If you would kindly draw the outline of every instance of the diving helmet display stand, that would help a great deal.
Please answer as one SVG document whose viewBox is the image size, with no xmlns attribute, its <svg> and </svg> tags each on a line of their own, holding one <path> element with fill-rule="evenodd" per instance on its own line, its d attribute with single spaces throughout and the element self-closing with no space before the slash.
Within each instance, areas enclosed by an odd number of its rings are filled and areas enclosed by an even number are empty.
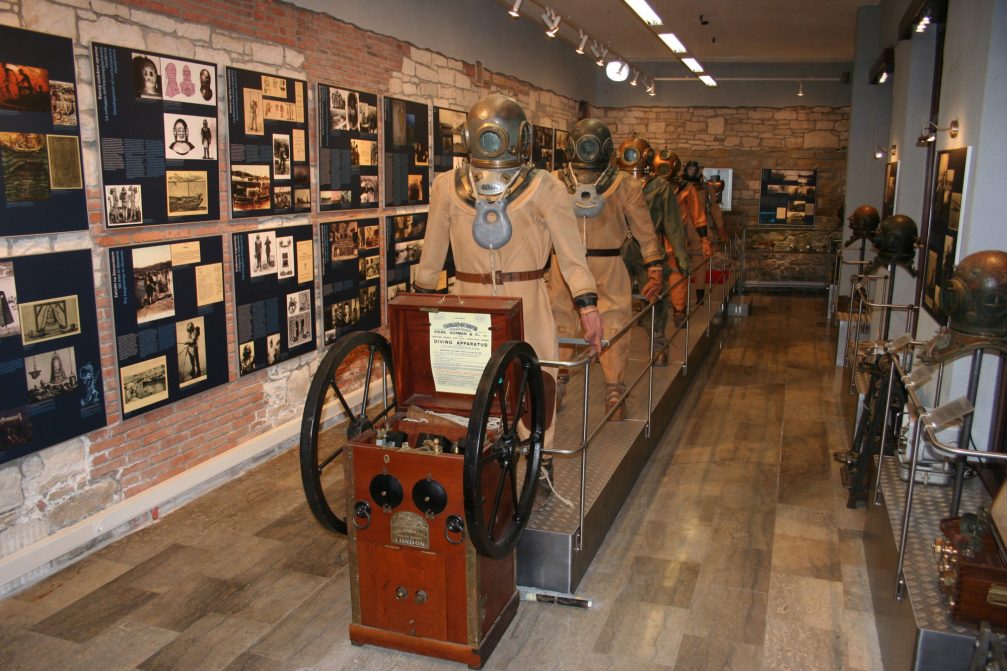
<svg viewBox="0 0 1007 671">
<path fill-rule="evenodd" d="M 516 298 L 401 293 L 388 305 L 391 343 L 373 332 L 359 332 L 343 337 L 330 349 L 312 382 L 302 425 L 302 478 L 312 511 L 324 527 L 348 534 L 352 610 L 349 638 L 354 645 L 371 644 L 482 667 L 516 614 L 518 603 L 514 550 L 532 512 L 547 416 L 542 372 L 535 352 L 523 339 L 521 300 Z M 327 399 L 350 418 L 345 443 L 323 424 Z M 364 381 L 362 397 L 354 403 L 341 388 L 345 380 Z"/>
</svg>

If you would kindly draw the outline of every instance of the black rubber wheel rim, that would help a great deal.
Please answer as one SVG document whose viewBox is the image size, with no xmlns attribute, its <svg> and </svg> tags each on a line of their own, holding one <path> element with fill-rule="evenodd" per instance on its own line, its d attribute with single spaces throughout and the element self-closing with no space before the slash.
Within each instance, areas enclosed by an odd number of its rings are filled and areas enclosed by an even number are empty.
<svg viewBox="0 0 1007 671">
<path fill-rule="evenodd" d="M 544 387 L 540 364 L 532 347 L 522 341 L 509 341 L 495 351 L 486 366 L 477 389 L 467 435 L 464 459 L 464 504 L 469 536 L 477 552 L 483 556 L 499 559 L 509 554 L 516 546 L 532 512 L 543 446 L 545 419 Z M 501 429 L 492 441 L 487 441 L 487 426 L 491 417 L 500 417 Z M 525 439 L 520 438 L 518 426 L 523 423 L 527 430 Z"/>
<path fill-rule="evenodd" d="M 385 338 L 373 332 L 354 332 L 337 340 L 324 357 L 311 383 L 303 411 L 300 441 L 300 466 L 302 483 L 310 509 L 321 525 L 331 531 L 346 535 L 346 497 L 342 480 L 344 440 L 332 429 L 322 429 L 322 415 L 326 404 L 335 403 L 347 420 L 345 439 L 352 439 L 395 410 L 394 374 L 390 345 Z M 343 362 L 360 355 L 366 363 L 363 388 L 358 411 L 350 406 L 348 396 L 338 386 L 336 377 Z M 380 377 L 382 364 L 388 380 L 387 387 Z M 372 379 L 375 372 L 379 373 L 379 380 Z"/>
</svg>

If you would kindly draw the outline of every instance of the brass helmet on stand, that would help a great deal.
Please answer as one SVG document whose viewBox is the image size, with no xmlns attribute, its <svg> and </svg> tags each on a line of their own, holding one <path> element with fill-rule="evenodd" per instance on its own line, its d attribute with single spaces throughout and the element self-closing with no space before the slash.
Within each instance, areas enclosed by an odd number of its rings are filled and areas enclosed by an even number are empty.
<svg viewBox="0 0 1007 671">
<path fill-rule="evenodd" d="M 469 162 L 475 169 L 506 169 L 517 168 L 531 161 L 532 133 L 526 115 L 518 102 L 511 97 L 499 94 L 492 94 L 478 101 L 468 112 L 462 134 L 463 145 L 469 154 Z"/>
<path fill-rule="evenodd" d="M 567 155 L 571 165 L 575 168 L 597 170 L 607 168 L 614 148 L 611 132 L 607 126 L 599 120 L 589 118 L 578 121 L 569 135 L 567 149 Z"/>
<path fill-rule="evenodd" d="M 681 161 L 677 154 L 669 149 L 662 149 L 655 157 L 653 163 L 655 173 L 670 180 L 675 178 L 679 173 L 681 169 Z"/>
<path fill-rule="evenodd" d="M 1007 251 L 986 250 L 971 254 L 962 260 L 955 268 L 950 279 L 946 280 L 940 288 L 940 307 L 948 318 L 948 325 L 925 345 L 921 358 L 924 363 L 931 364 L 951 360 L 977 349 L 992 349 L 1007 354 Z"/>
<path fill-rule="evenodd" d="M 623 141 L 614 157 L 615 165 L 619 170 L 632 173 L 636 177 L 644 177 L 652 174 L 652 167 L 655 155 L 653 148 L 647 140 L 633 136 Z"/>
<path fill-rule="evenodd" d="M 856 238 L 867 238 L 873 236 L 880 223 L 880 216 L 878 210 L 874 207 L 870 205 L 864 204 L 855 209 L 848 219 L 852 232 Z"/>
</svg>

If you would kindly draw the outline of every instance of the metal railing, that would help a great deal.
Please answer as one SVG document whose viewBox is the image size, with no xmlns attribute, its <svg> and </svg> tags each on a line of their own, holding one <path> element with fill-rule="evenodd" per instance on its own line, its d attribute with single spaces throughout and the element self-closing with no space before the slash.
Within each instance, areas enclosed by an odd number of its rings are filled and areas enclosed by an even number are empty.
<svg viewBox="0 0 1007 671">
<path fill-rule="evenodd" d="M 627 399 L 644 377 L 648 379 L 647 393 L 645 435 L 650 438 L 653 404 L 654 380 L 656 307 L 659 303 L 667 298 L 673 290 L 683 283 L 689 283 L 696 273 L 715 269 L 715 261 L 722 260 L 721 270 L 724 282 L 715 284 L 707 283 L 708 290 L 703 300 L 706 305 L 706 323 L 705 336 L 709 336 L 712 317 L 713 292 L 708 289 L 712 286 L 724 288 L 721 304 L 725 306 L 733 292 L 732 282 L 737 282 L 738 278 L 730 276 L 732 258 L 729 253 L 732 240 L 722 246 L 723 255 L 706 258 L 687 275 L 667 287 L 658 297 L 635 314 L 607 340 L 603 342 L 602 351 L 608 350 L 613 343 L 626 336 L 634 326 L 649 315 L 650 319 L 649 336 L 649 358 L 646 366 L 626 388 L 612 408 L 605 413 L 597 424 L 591 427 L 589 417 L 590 363 L 598 358 L 600 353 L 589 354 L 571 361 L 553 360 L 539 360 L 542 366 L 573 369 L 584 368 L 581 438 L 577 447 L 570 449 L 551 448 L 542 451 L 546 454 L 567 456 L 580 455 L 580 473 L 578 523 L 575 541 L 575 551 L 582 550 L 582 537 L 586 508 L 586 490 L 589 448 L 609 419 Z M 688 374 L 688 358 L 692 317 L 700 310 L 692 301 L 692 291 L 686 291 L 685 319 L 681 326 L 672 324 L 674 334 L 684 330 L 682 345 L 682 360 L 674 362 L 680 364 L 683 376 Z M 583 339 L 560 339 L 565 344 L 584 344 Z"/>
</svg>

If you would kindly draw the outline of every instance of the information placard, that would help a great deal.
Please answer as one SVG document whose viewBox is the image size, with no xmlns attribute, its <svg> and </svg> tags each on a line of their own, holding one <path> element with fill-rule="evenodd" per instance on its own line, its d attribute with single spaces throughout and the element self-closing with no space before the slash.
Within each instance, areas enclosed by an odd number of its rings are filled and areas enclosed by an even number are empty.
<svg viewBox="0 0 1007 671">
<path fill-rule="evenodd" d="M 440 393 L 452 393 L 475 395 L 484 370 L 492 354 L 491 314 L 478 313 L 457 313 L 440 311 L 429 313 L 431 369 L 436 390 Z"/>
<path fill-rule="evenodd" d="M 0 197 L 0 236 L 24 235 L 88 229 L 88 222 L 83 184 L 74 53 L 70 39 L 0 25 Z"/>
<path fill-rule="evenodd" d="M 384 179 L 385 206 L 421 205 L 429 202 L 429 163 L 430 157 L 429 134 L 429 105 L 394 98 L 384 97 L 384 146 L 385 150 Z"/>
<path fill-rule="evenodd" d="M 232 243 L 239 375 L 245 375 L 316 349 L 315 335 L 314 256 L 311 225 L 302 225 L 269 230 L 257 230 L 232 234 Z"/>
<path fill-rule="evenodd" d="M 318 87 L 319 141 L 319 209 L 323 211 L 376 208 L 378 204 L 379 153 L 378 148 L 378 96 L 372 93 L 342 88 L 320 83 Z"/>
<path fill-rule="evenodd" d="M 214 220 L 219 219 L 219 186 L 217 69 L 215 64 L 127 48 L 94 43 L 92 47 L 101 159 L 102 190 L 106 227 L 118 227 Z"/>
<path fill-rule="evenodd" d="M 333 343 L 340 336 L 350 331 L 375 329 L 381 325 L 381 311 L 379 291 L 380 279 L 380 226 L 377 218 L 324 223 L 320 225 L 322 272 L 323 329 L 325 344 Z"/>
<path fill-rule="evenodd" d="M 220 236 L 113 248 L 109 252 L 120 395 L 124 420 L 228 382 L 227 337 L 223 287 L 223 245 Z"/>
<path fill-rule="evenodd" d="M 232 218 L 242 218 L 311 211 L 307 111 L 307 83 L 303 80 L 235 68 L 226 67 Z"/>
<path fill-rule="evenodd" d="M 0 259 L 0 464 L 105 426 L 106 422 L 91 254 L 89 250 Z"/>
</svg>

